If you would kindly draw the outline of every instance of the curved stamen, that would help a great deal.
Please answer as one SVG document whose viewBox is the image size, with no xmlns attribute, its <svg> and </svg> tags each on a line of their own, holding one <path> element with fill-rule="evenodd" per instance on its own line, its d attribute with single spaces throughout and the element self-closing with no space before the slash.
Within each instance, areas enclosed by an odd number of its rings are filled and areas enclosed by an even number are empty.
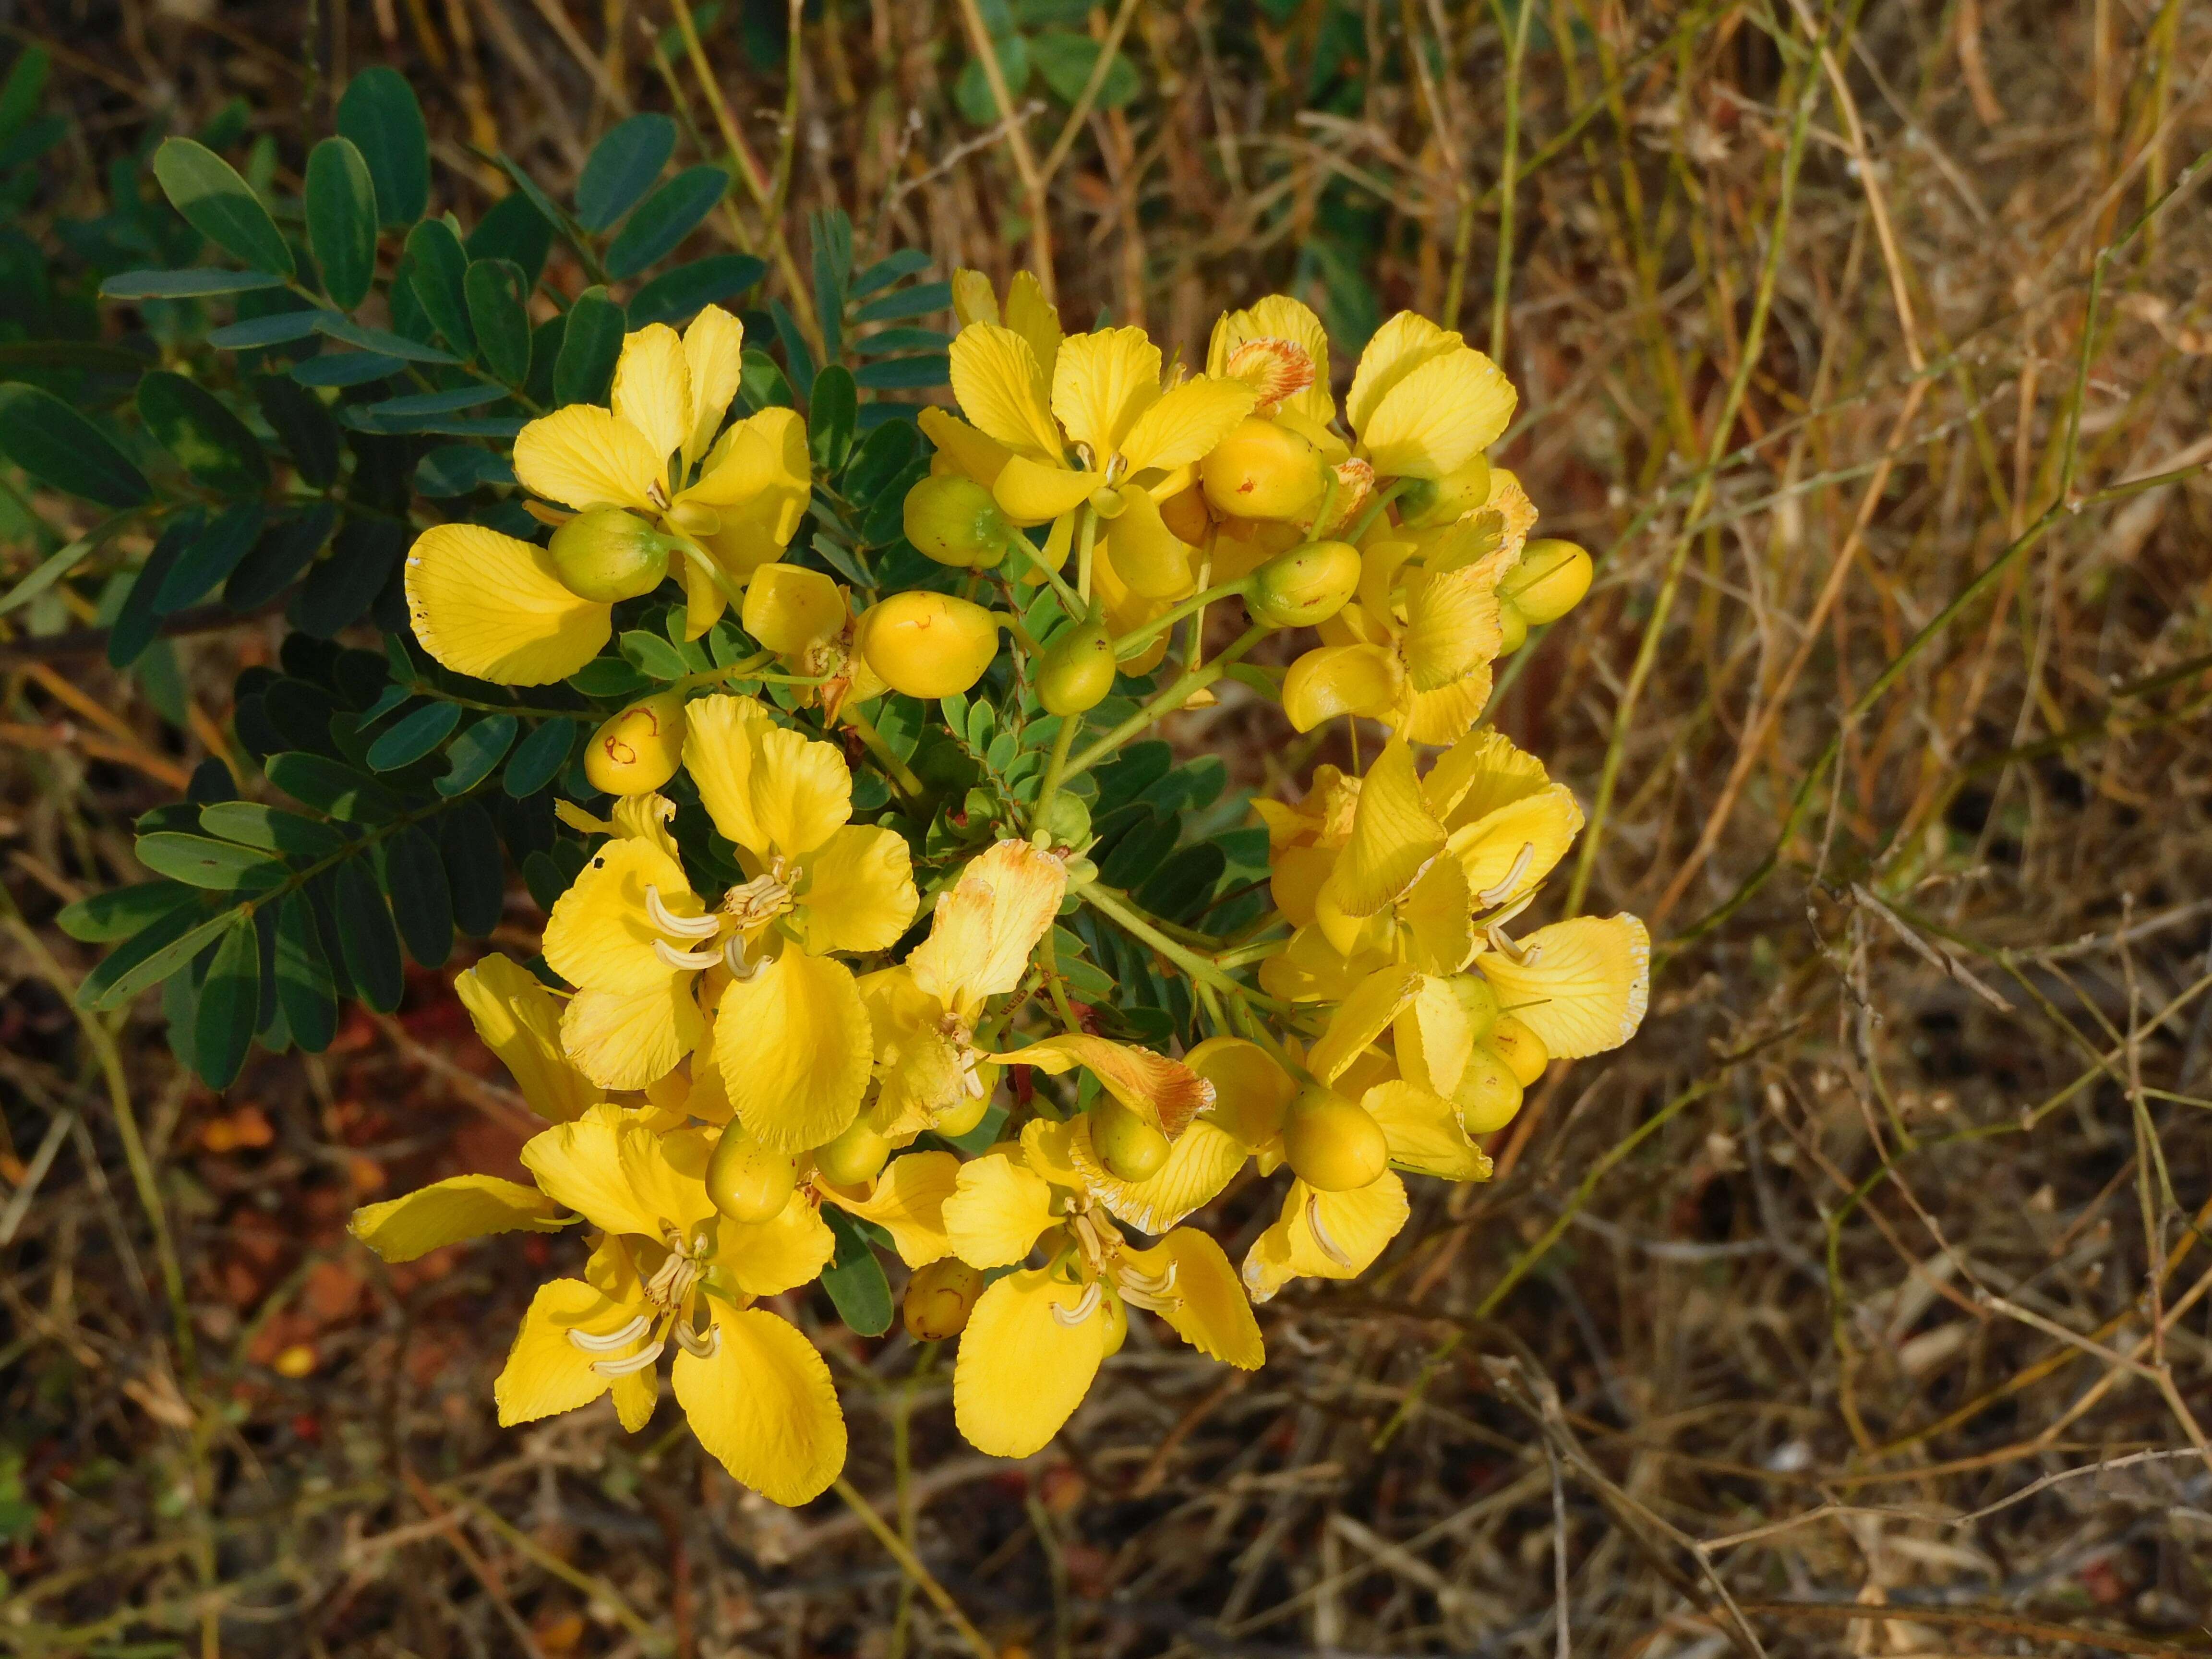
<svg viewBox="0 0 2212 1659">
<path fill-rule="evenodd" d="M 590 1368 L 595 1372 L 606 1377 L 620 1377 L 635 1374 L 650 1367 L 657 1361 L 665 1346 L 665 1339 L 661 1337 L 637 1353 L 623 1358 L 596 1361 Z"/>
<path fill-rule="evenodd" d="M 711 1326 L 704 1334 L 696 1331 L 687 1321 L 679 1319 L 673 1329 L 675 1339 L 684 1352 L 701 1359 L 713 1358 L 718 1352 L 722 1341 L 720 1326 Z"/>
<path fill-rule="evenodd" d="M 1534 848 L 1533 842 L 1526 842 L 1509 872 L 1501 881 L 1476 893 L 1474 896 L 1486 908 L 1500 902 L 1516 888 L 1533 860 Z"/>
<path fill-rule="evenodd" d="M 1179 1262 L 1171 1260 L 1164 1274 L 1153 1275 L 1124 1267 L 1118 1275 L 1118 1282 L 1124 1286 L 1133 1286 L 1141 1292 L 1161 1297 L 1172 1290 L 1179 1273 Z"/>
<path fill-rule="evenodd" d="M 1130 1304 L 1162 1315 L 1168 1315 L 1180 1310 L 1183 1298 L 1176 1296 L 1150 1292 L 1130 1287 L 1125 1280 L 1121 1286 L 1122 1298 Z"/>
<path fill-rule="evenodd" d="M 644 1315 L 639 1315 L 618 1329 L 604 1334 L 595 1334 L 572 1328 L 568 1334 L 568 1340 L 578 1349 L 591 1352 L 610 1352 L 635 1340 L 650 1328 L 651 1320 Z"/>
<path fill-rule="evenodd" d="M 666 967 L 680 970 L 702 971 L 713 967 L 722 960 L 722 952 L 710 949 L 686 951 L 678 951 L 665 939 L 656 939 L 653 942 L 653 954 Z"/>
<path fill-rule="evenodd" d="M 1055 1300 L 1049 1304 L 1052 1316 L 1060 1326 L 1072 1328 L 1081 1324 L 1097 1310 L 1102 1299 L 1101 1286 L 1095 1281 L 1087 1286 L 1082 1297 L 1073 1309 L 1065 1308 Z"/>
<path fill-rule="evenodd" d="M 1352 1258 L 1338 1245 L 1328 1231 L 1322 1218 L 1317 1194 L 1309 1194 L 1305 1218 L 1317 1244 L 1327 1255 L 1338 1265 L 1348 1268 L 1353 1266 Z"/>
<path fill-rule="evenodd" d="M 739 934 L 732 934 L 724 945 L 721 953 L 721 959 L 737 981 L 749 981 L 757 975 L 764 963 L 748 958 L 743 937 Z"/>
<path fill-rule="evenodd" d="M 720 922 L 712 915 L 681 916 L 671 911 L 661 898 L 657 885 L 648 884 L 645 889 L 647 913 L 655 927 L 663 933 L 687 939 L 712 938 L 720 929 Z"/>
</svg>

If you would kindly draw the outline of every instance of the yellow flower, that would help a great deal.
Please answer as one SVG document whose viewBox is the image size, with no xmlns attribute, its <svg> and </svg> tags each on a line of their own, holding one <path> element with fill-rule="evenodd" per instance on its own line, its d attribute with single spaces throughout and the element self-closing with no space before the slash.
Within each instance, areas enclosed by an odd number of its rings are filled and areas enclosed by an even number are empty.
<svg viewBox="0 0 2212 1659">
<path fill-rule="evenodd" d="M 1194 1229 L 1176 1229 L 1148 1249 L 1135 1249 L 1103 1210 L 1095 1206 L 1068 1152 L 1070 1126 L 1038 1120 L 1026 1127 L 1019 1147 L 999 1150 L 962 1165 L 957 1190 L 943 1206 L 945 1226 L 957 1255 L 972 1267 L 1015 1267 L 990 1285 L 977 1302 L 963 1335 L 953 1381 L 956 1423 L 972 1444 L 992 1455 L 1025 1457 L 1048 1443 L 1081 1402 L 1104 1358 L 1121 1346 L 1130 1305 L 1157 1312 L 1182 1338 L 1210 1357 L 1251 1370 L 1265 1360 L 1261 1337 L 1235 1273 L 1217 1243 Z M 1047 1262 L 1034 1269 L 1024 1265 L 1041 1245 Z"/>
<path fill-rule="evenodd" d="M 1498 441 L 1510 421 L 1518 397 L 1504 374 L 1489 357 L 1466 345 L 1462 337 L 1411 312 L 1401 312 L 1383 325 L 1364 349 L 1343 408 L 1346 422 L 1358 437 L 1353 453 L 1370 464 L 1377 477 L 1436 480 L 1453 472 Z"/>
<path fill-rule="evenodd" d="M 790 673 L 823 682 L 800 689 L 800 706 L 820 706 L 833 721 L 846 709 L 879 696 L 888 688 L 854 646 L 855 622 L 848 602 L 848 591 L 822 572 L 773 561 L 757 567 L 749 580 L 741 618 L 744 631 L 763 647 L 774 653 Z"/>
<path fill-rule="evenodd" d="M 1196 585 L 1192 548 L 1162 520 L 1159 504 L 1190 485 L 1190 469 L 1252 408 L 1255 393 L 1242 381 L 1206 376 L 1163 386 L 1161 353 L 1139 328 L 1108 329 L 1060 339 L 979 319 L 964 326 L 951 346 L 951 380 L 960 406 L 990 450 L 952 431 L 950 416 L 928 423 L 932 436 L 962 457 L 1015 524 L 1034 526 L 1058 520 L 1088 501 L 1105 521 L 1104 550 L 1123 586 L 1144 599 L 1166 602 L 1188 594 Z"/>
<path fill-rule="evenodd" d="M 534 975 L 507 957 L 492 953 L 455 977 L 453 987 L 481 1039 L 507 1069 L 526 1101 L 536 1114 L 555 1122 L 574 1120 L 605 1093 L 568 1060 L 561 1041 L 562 1002 Z"/>
<path fill-rule="evenodd" d="M 1053 923 L 1066 888 L 1065 864 L 1025 841 L 1001 840 L 970 862 L 938 898 L 929 934 L 899 966 L 869 975 L 860 986 L 871 1012 L 881 1095 L 877 1109 L 877 1128 L 895 1141 L 981 1107 L 998 1075 L 990 1056 L 975 1047 L 975 1032 L 988 1000 L 1018 988 L 1038 942 Z"/>
<path fill-rule="evenodd" d="M 570 404 L 526 425 L 514 443 L 516 477 L 534 494 L 578 512 L 608 507 L 622 509 L 695 546 L 736 586 L 787 544 L 808 504 L 811 476 L 802 420 L 793 411 L 774 407 L 740 421 L 716 438 L 741 376 L 742 326 L 726 311 L 707 307 L 682 335 L 659 323 L 628 335 L 617 362 L 610 406 Z M 595 656 L 611 633 L 611 605 L 582 598 L 562 582 L 549 550 L 479 526 L 451 524 L 429 530 L 411 548 L 404 576 L 411 620 L 426 650 L 453 671 L 509 684 L 536 684 L 567 678 Z M 702 635 L 726 607 L 722 586 L 689 557 L 683 565 L 690 638 Z"/>
</svg>

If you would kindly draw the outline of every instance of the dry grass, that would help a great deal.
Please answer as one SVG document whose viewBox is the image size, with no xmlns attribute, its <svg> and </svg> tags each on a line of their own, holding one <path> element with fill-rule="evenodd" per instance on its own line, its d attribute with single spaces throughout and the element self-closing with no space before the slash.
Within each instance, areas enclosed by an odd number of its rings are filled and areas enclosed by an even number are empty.
<svg viewBox="0 0 2212 1659">
<path fill-rule="evenodd" d="M 349 65 L 392 60 L 423 89 L 448 191 L 465 200 L 494 178 L 468 146 L 494 143 L 558 176 L 619 111 L 672 106 L 758 158 L 726 234 L 765 246 L 835 198 L 876 251 L 910 245 L 1000 274 L 1048 247 L 1071 320 L 1108 308 L 1194 353 L 1218 308 L 1295 282 L 1340 324 L 1370 306 L 1450 309 L 1522 386 L 1523 418 L 1506 452 L 1553 528 L 1601 551 L 1594 600 L 1522 657 L 1496 713 L 1591 806 L 1582 854 L 1545 902 L 1642 912 L 1662 942 L 1651 1017 L 1633 1046 L 1534 1091 L 1486 1188 L 1426 1188 L 1387 1264 L 1361 1286 L 1294 1291 L 1263 1311 L 1272 1364 L 1249 1381 L 1138 1332 L 1060 1442 L 1024 1467 L 975 1457 L 952 1434 L 942 1360 L 822 1334 L 846 1374 L 853 1490 L 795 1516 L 745 1498 L 665 1418 L 629 1441 L 599 1413 L 501 1433 L 487 1386 L 537 1269 L 501 1241 L 419 1271 L 374 1272 L 337 1229 L 360 1194 L 513 1157 L 516 1117 L 437 980 L 319 1062 L 262 1060 L 221 1103 L 177 1082 L 151 1019 L 81 1030 L 58 992 L 86 958 L 48 931 L 13 923 L 6 959 L 5 1422 L 34 1520 L 12 1546 L 0 1644 L 21 1653 L 681 1654 L 858 1652 L 1638 1654 L 2179 1652 L 2212 1643 L 2212 746 L 2207 746 L 2212 201 L 2195 170 L 2212 138 L 2212 12 L 2174 0 L 1909 0 L 1856 12 L 1719 3 L 1298 6 L 1279 28 L 1244 6 L 1121 4 L 1142 94 L 1070 126 L 1055 100 L 984 132 L 948 107 L 973 8 L 836 0 L 810 12 L 788 82 L 767 6 L 759 68 L 727 28 L 708 33 L 728 125 L 623 0 L 389 0 L 313 13 L 303 58 L 293 8 L 216 3 L 11 14 L 58 50 L 95 155 L 240 90 L 311 131 Z M 71 659 L 59 675 L 7 658 L 9 889 L 26 915 L 128 870 L 126 821 L 204 750 Z M 1183 740 L 1218 748 L 1254 779 L 1310 761 L 1259 708 L 1232 703 Z M 267 641 L 250 629 L 193 645 L 193 691 L 215 721 L 236 662 Z M 1261 1193 L 1237 1188 L 1217 1212 L 1233 1255 L 1264 1222 Z M 165 1265 L 197 1349 L 172 1340 Z"/>
</svg>

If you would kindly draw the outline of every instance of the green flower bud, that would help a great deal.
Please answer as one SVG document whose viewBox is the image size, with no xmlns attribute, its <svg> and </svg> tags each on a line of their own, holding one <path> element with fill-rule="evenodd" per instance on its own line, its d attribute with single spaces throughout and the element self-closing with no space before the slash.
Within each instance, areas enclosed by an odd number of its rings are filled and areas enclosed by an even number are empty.
<svg viewBox="0 0 2212 1659">
<path fill-rule="evenodd" d="M 1117 670 L 1113 642 L 1102 622 L 1084 622 L 1067 631 L 1047 649 L 1037 670 L 1037 694 L 1045 709 L 1052 714 L 1067 716 L 1085 713 L 1103 700 L 1111 690 Z"/>
<path fill-rule="evenodd" d="M 665 538 L 641 519 L 618 507 L 597 507 L 580 514 L 555 530 L 549 549 L 561 582 L 581 599 L 610 604 L 651 592 L 667 574 L 671 546 Z"/>
<path fill-rule="evenodd" d="M 1043 825 L 1050 846 L 1069 848 L 1083 845 L 1091 838 L 1091 820 L 1088 805 L 1080 798 L 1063 790 L 1056 794 L 1047 811 Z"/>
<path fill-rule="evenodd" d="M 1501 594 L 1498 600 L 1499 619 L 1502 633 L 1500 655 L 1509 655 L 1521 649 L 1528 640 L 1528 620 L 1514 600 Z"/>
<path fill-rule="evenodd" d="M 961 568 L 991 568 L 1002 561 L 1012 528 L 988 489 L 963 475 L 949 473 L 923 478 L 908 491 L 903 503 L 903 526 L 908 540 L 927 557 L 941 564 Z"/>
<path fill-rule="evenodd" d="M 871 1181 L 884 1168 L 892 1149 L 890 1140 L 874 1130 L 865 1116 L 858 1119 L 832 1141 L 816 1149 L 813 1155 L 817 1170 L 827 1180 L 838 1186 L 857 1186 Z"/>
<path fill-rule="evenodd" d="M 1424 529 L 1450 523 L 1487 502 L 1491 486 L 1491 465 L 1486 457 L 1478 454 L 1455 471 L 1435 480 L 1417 479 L 1406 482 L 1396 498 L 1401 526 L 1411 529 Z"/>
<path fill-rule="evenodd" d="M 770 1220 L 783 1210 L 797 1184 L 797 1159 L 767 1148 L 744 1131 L 741 1124 L 733 1121 L 725 1128 L 708 1158 L 704 1180 L 708 1197 L 722 1214 L 744 1224 Z"/>
<path fill-rule="evenodd" d="M 1109 1173 L 1127 1182 L 1141 1182 L 1154 1174 L 1167 1162 L 1172 1148 L 1165 1134 L 1111 1095 L 1103 1095 L 1090 1109 L 1091 1144 Z"/>
<path fill-rule="evenodd" d="M 1512 600 L 1529 624 L 1547 624 L 1565 615 L 1588 593 L 1595 570 L 1590 556 L 1577 544 L 1552 538 L 1528 542 L 1519 561 L 1499 581 L 1500 594 Z"/>
<path fill-rule="evenodd" d="M 1523 1099 L 1523 1087 L 1503 1057 L 1483 1042 L 1476 1044 L 1452 1096 L 1463 1127 L 1471 1135 L 1488 1133 L 1504 1127 L 1517 1114 Z"/>
<path fill-rule="evenodd" d="M 1389 1146 L 1379 1123 L 1363 1106 L 1324 1089 L 1310 1086 L 1293 1101 L 1284 1133 L 1285 1152 L 1293 1171 L 1310 1186 L 1323 1191 L 1352 1190 L 1370 1185 L 1382 1176 L 1389 1162 Z"/>
<path fill-rule="evenodd" d="M 1364 566 L 1358 549 L 1342 540 L 1309 543 L 1273 557 L 1255 571 L 1245 605 L 1255 621 L 1270 627 L 1283 628 L 1314 625 L 1338 613 L 1357 590 Z"/>
</svg>

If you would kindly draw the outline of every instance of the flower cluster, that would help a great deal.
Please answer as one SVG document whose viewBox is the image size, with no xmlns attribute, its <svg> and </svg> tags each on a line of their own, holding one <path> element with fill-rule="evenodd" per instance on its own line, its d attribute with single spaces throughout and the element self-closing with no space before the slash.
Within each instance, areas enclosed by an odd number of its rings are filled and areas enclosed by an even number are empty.
<svg viewBox="0 0 2212 1659">
<path fill-rule="evenodd" d="M 551 909 L 536 972 L 495 954 L 459 977 L 471 1017 L 546 1126 L 521 1154 L 533 1184 L 463 1175 L 356 1214 L 356 1236 L 392 1261 L 493 1231 L 586 1229 L 584 1271 L 539 1287 L 495 1388 L 501 1422 L 525 1423 L 610 1395 L 630 1430 L 653 1413 L 660 1360 L 700 1442 L 741 1481 L 786 1504 L 811 1499 L 842 1467 L 846 1437 L 829 1370 L 811 1340 L 767 1304 L 823 1276 L 852 1238 L 904 1264 L 906 1326 L 917 1340 L 960 1340 L 953 1396 L 958 1427 L 982 1451 L 1018 1457 L 1051 1440 L 1142 1310 L 1212 1358 L 1250 1370 L 1264 1359 L 1254 1310 L 1293 1279 L 1357 1277 L 1407 1221 L 1407 1175 L 1468 1182 L 1492 1172 L 1478 1138 L 1504 1127 L 1547 1066 L 1626 1042 L 1644 1012 L 1648 940 L 1631 916 L 1516 930 L 1582 824 L 1574 795 L 1483 719 L 1495 661 L 1580 600 L 1592 573 L 1581 549 L 1528 538 L 1536 514 L 1514 477 L 1487 461 L 1516 405 L 1499 368 L 1449 331 L 1408 313 L 1375 334 L 1338 405 L 1319 319 L 1279 295 L 1219 319 L 1201 374 L 1183 373 L 1134 327 L 1067 335 L 1031 278 L 1002 295 L 962 272 L 951 373 L 960 410 L 919 410 L 935 455 L 902 506 L 918 582 L 860 584 L 787 554 L 817 484 L 803 421 L 772 404 L 725 426 L 744 372 L 740 324 L 719 310 L 628 337 L 606 407 L 566 406 L 522 431 L 514 470 L 551 535 L 544 546 L 468 525 L 430 530 L 410 553 L 406 586 L 416 638 L 447 669 L 510 685 L 561 681 L 592 661 L 634 605 L 679 581 L 688 640 L 733 616 L 751 653 L 612 714 L 592 738 L 583 771 L 596 794 L 558 807 L 589 851 Z M 1299 731 L 1346 715 L 1389 732 L 1358 775 L 1322 764 L 1298 801 L 1260 800 L 1271 905 L 1224 940 L 1147 913 L 1091 860 L 1096 769 L 1165 714 L 1209 702 L 1224 678 L 1278 699 Z M 1180 989 L 1175 1037 L 1151 1042 L 1071 994 L 1057 920 L 1086 909 Z M 938 719 L 963 744 L 972 701 L 997 709 L 990 788 L 951 787 L 915 768 L 915 726 Z M 1240 1184 L 1286 1175 L 1272 1223 L 1237 1264 L 1194 1218 Z M 1250 626 L 1208 661 L 1206 612 L 1235 604 Z M 1317 628 L 1283 669 L 1246 660 L 1261 639 Z"/>
</svg>

